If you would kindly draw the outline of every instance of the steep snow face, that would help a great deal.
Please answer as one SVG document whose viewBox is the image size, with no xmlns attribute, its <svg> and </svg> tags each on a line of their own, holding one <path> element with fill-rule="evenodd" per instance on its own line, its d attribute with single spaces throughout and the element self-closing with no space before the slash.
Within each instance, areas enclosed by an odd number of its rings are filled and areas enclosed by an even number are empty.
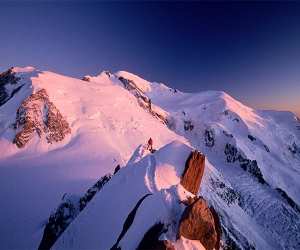
<svg viewBox="0 0 300 250">
<path fill-rule="evenodd" d="M 300 198 L 299 194 L 300 156 L 300 122 L 292 113 L 284 112 L 255 110 L 244 105 L 223 92 L 209 91 L 194 94 L 184 93 L 160 83 L 150 82 L 123 70 L 114 74 L 106 71 L 97 76 L 86 76 L 83 81 L 50 72 L 40 71 L 31 67 L 12 69 L 16 82 L 5 76 L 0 83 L 0 111 L 0 197 L 3 202 L 0 217 L 1 224 L 6 226 L 0 228 L 1 238 L 1 246 L 8 249 L 37 248 L 42 236 L 43 227 L 52 210 L 59 204 L 64 193 L 81 193 L 93 184 L 95 180 L 107 173 L 112 173 L 117 165 L 133 166 L 147 160 L 147 164 L 157 166 L 154 171 L 150 166 L 136 175 L 143 178 L 136 183 L 127 183 L 129 190 L 135 190 L 141 187 L 140 196 L 144 191 L 157 192 L 156 196 L 149 196 L 142 202 L 142 206 L 152 199 L 159 209 L 164 206 L 164 201 L 170 191 L 170 186 L 179 183 L 175 162 L 169 164 L 164 159 L 162 164 L 156 161 L 162 158 L 143 157 L 149 153 L 139 144 L 144 144 L 151 136 L 154 140 L 154 147 L 159 148 L 173 140 L 178 140 L 203 152 L 206 157 L 206 170 L 202 187 L 200 192 L 216 209 L 221 216 L 221 221 L 226 243 L 231 246 L 246 249 L 253 247 L 260 249 L 299 249 L 300 219 L 299 210 Z M 36 133 L 24 148 L 19 149 L 12 143 L 16 133 L 14 126 L 18 109 L 24 100 L 44 88 L 49 98 L 70 126 L 71 133 L 61 141 L 49 144 L 45 138 L 40 138 Z M 129 208 L 129 203 L 122 208 L 121 216 L 125 216 Z M 193 246 L 193 242 L 183 240 L 177 244 Z M 114 235 L 103 234 L 107 239 L 104 244 L 108 244 Z M 147 213 L 157 213 L 156 208 L 144 213 L 142 218 L 147 217 Z M 113 196 L 107 193 L 104 200 L 108 202 Z M 170 158 L 180 161 L 175 154 L 170 154 Z M 115 217 L 102 219 L 107 223 Z M 134 239 L 123 244 L 133 244 Z"/>
<path fill-rule="evenodd" d="M 14 68 L 17 77 L 22 77 L 20 82 L 24 84 L 24 91 L 16 94 L 15 98 L 9 101 L 0 109 L 1 113 L 1 134 L 0 143 L 7 146 L 2 153 L 1 158 L 7 155 L 13 155 L 22 153 L 27 154 L 30 148 L 31 153 L 43 151 L 51 151 L 58 149 L 68 154 L 75 153 L 79 159 L 83 155 L 88 155 L 90 159 L 95 157 L 100 151 L 102 156 L 109 152 L 119 152 L 115 159 L 116 163 L 125 164 L 131 155 L 133 150 L 142 142 L 146 142 L 149 137 L 153 138 L 156 146 L 161 146 L 173 139 L 181 139 L 174 132 L 170 131 L 162 124 L 153 117 L 147 110 L 143 110 L 138 104 L 136 98 L 119 86 L 120 82 L 117 78 L 111 78 L 104 72 L 97 77 L 92 77 L 90 82 L 83 81 L 76 79 L 59 75 L 51 72 L 39 72 L 30 67 L 24 68 Z M 22 100 L 24 100 L 32 94 L 40 91 L 44 88 L 50 99 L 56 106 L 68 123 L 73 131 L 71 137 L 59 145 L 46 145 L 42 139 L 36 143 L 32 143 L 23 151 L 16 150 L 13 145 L 8 146 L 10 141 L 4 139 L 11 139 L 12 129 L 11 125 L 15 123 L 17 112 Z M 102 163 L 98 161 L 97 164 Z"/>
<path fill-rule="evenodd" d="M 300 243 L 297 237 L 300 233 L 299 212 L 300 198 L 299 194 L 300 164 L 299 144 L 300 146 L 299 121 L 291 112 L 263 111 L 255 110 L 244 105 L 224 92 L 210 91 L 195 94 L 179 92 L 156 83 L 147 82 L 147 87 L 143 93 L 157 106 L 164 109 L 168 115 L 168 125 L 170 129 L 183 136 L 196 148 L 205 153 L 209 161 L 223 177 L 215 179 L 210 177 L 206 186 L 218 196 L 207 193 L 202 194 L 209 200 L 216 205 L 219 213 L 223 215 L 222 221 L 226 234 L 235 245 L 244 248 L 255 247 L 263 249 L 285 248 L 296 249 Z M 139 83 L 139 77 L 132 78 L 136 86 L 145 85 L 144 79 Z M 252 225 L 250 231 L 237 221 L 241 219 L 242 215 L 242 221 L 247 221 L 246 225 Z M 237 210 L 232 208 L 230 200 L 237 201 Z M 224 184 L 223 178 L 229 184 Z M 228 211 L 226 205 L 231 206 Z M 221 203 L 225 201 L 227 205 Z"/>
<path fill-rule="evenodd" d="M 157 93 L 152 96 L 153 102 L 163 107 L 170 113 L 169 126 L 178 133 L 189 139 L 190 143 L 204 152 L 208 154 L 217 154 L 219 158 L 226 158 L 221 156 L 225 151 L 227 144 L 233 145 L 245 159 L 256 160 L 259 170 L 266 182 L 275 188 L 280 188 L 284 190 L 300 204 L 300 197 L 297 191 L 299 189 L 300 167 L 300 161 L 298 149 L 300 141 L 299 130 L 296 128 L 300 125 L 295 116 L 288 112 L 280 112 L 256 111 L 243 105 L 226 94 L 222 92 L 206 92 L 198 94 L 174 94 L 168 99 L 164 95 L 162 99 Z"/>
<path fill-rule="evenodd" d="M 300 196 L 298 196 L 300 172 L 300 155 L 299 151 L 300 145 L 299 121 L 295 115 L 289 112 L 267 111 L 255 110 L 244 105 L 227 94 L 223 92 L 213 91 L 208 91 L 194 94 L 188 93 L 183 93 L 166 87 L 157 83 L 152 83 L 126 72 L 122 73 L 118 72 L 117 74 L 127 78 L 133 80 L 135 84 L 143 89 L 146 96 L 150 98 L 153 104 L 158 106 L 166 111 L 168 116 L 168 124 L 170 128 L 189 140 L 192 145 L 204 151 L 213 151 L 218 154 L 223 154 L 223 159 L 226 144 L 233 145 L 241 154 L 245 158 L 252 160 L 256 160 L 259 168 L 266 182 L 275 188 L 278 187 L 283 189 L 300 204 Z"/>
<path fill-rule="evenodd" d="M 118 83 L 104 74 L 95 81 L 88 82 L 64 76 L 50 72 L 42 72 L 32 68 L 18 68 L 13 70 L 19 79 L 17 86 L 23 86 L 20 90 L 0 108 L 0 196 L 3 201 L 0 218 L 1 223 L 6 227 L 0 227 L 1 239 L 1 246 L 6 249 L 37 248 L 40 241 L 44 223 L 47 219 L 52 209 L 56 207 L 64 193 L 83 192 L 100 177 L 107 173 L 111 173 L 117 165 L 124 166 L 137 146 L 146 142 L 152 136 L 155 149 L 175 139 L 186 142 L 184 138 L 171 131 L 159 120 L 138 104 L 137 99 Z M 20 150 L 13 142 L 17 131 L 13 128 L 17 117 L 17 111 L 24 100 L 42 89 L 46 91 L 50 100 L 70 126 L 71 132 L 63 140 L 58 142 L 48 143 L 46 138 L 40 138 L 36 132 L 28 143 Z"/>
<path fill-rule="evenodd" d="M 87 206 L 85 210 L 78 216 L 57 241 L 52 249 L 110 249 L 114 246 L 118 246 L 122 249 L 136 249 L 138 245 L 149 228 L 160 222 L 168 226 L 168 232 L 160 237 L 172 241 L 176 242 L 176 226 L 173 221 L 178 221 L 185 206 L 180 201 L 187 199 L 188 196 L 193 196 L 180 185 L 180 178 L 184 169 L 185 161 L 192 150 L 193 149 L 177 141 L 169 144 L 153 154 L 146 156 L 136 163 L 128 165 L 120 170 L 102 189 Z M 134 207 L 137 209 L 132 223 L 125 234 L 122 237 L 118 237 L 122 231 L 123 225 Z M 194 242 L 183 241 L 177 244 L 183 247 L 177 249 L 189 249 L 185 247 Z M 173 171 L 173 175 L 162 176 L 160 173 L 163 168 L 166 172 Z"/>
</svg>

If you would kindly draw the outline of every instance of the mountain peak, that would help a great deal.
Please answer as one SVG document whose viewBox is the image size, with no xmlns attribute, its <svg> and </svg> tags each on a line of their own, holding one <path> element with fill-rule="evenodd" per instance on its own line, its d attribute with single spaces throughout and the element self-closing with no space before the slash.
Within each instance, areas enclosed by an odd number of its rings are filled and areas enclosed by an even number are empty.
<svg viewBox="0 0 300 250">
<path fill-rule="evenodd" d="M 86 232 L 80 231 L 83 237 L 90 238 L 89 225 L 106 222 L 100 234 L 97 225 L 93 228 L 96 242 L 111 237 L 110 232 L 117 238 L 122 228 L 121 220 L 112 228 L 112 217 L 99 213 L 99 209 L 91 209 L 95 203 L 104 211 L 107 204 L 119 204 L 112 216 L 122 216 L 125 224 L 127 213 L 148 193 L 156 193 L 141 200 L 142 222 L 136 225 L 143 226 L 144 218 L 150 218 L 149 213 L 159 213 L 162 209 L 183 206 L 172 199 L 183 194 L 181 189 L 170 188 L 174 185 L 184 186 L 195 194 L 203 196 L 209 205 L 213 205 L 221 220 L 222 242 L 231 249 L 298 249 L 300 227 L 299 219 L 300 137 L 300 122 L 290 113 L 256 110 L 248 107 L 222 91 L 207 91 L 196 93 L 185 93 L 154 82 L 150 82 L 128 72 L 121 71 L 114 74 L 106 71 L 97 76 L 88 76 L 85 81 L 47 71 L 39 71 L 31 67 L 9 69 L 0 75 L 0 166 L 0 183 L 9 184 L 0 189 L 5 201 L 2 205 L 0 219 L 6 227 L 1 233 L 1 242 L 6 249 L 35 248 L 40 239 L 31 239 L 40 222 L 49 218 L 49 211 L 55 207 L 63 192 L 81 193 L 101 176 L 110 176 L 117 169 L 115 176 L 91 202 L 86 209 L 94 212 L 87 216 Z M 136 193 L 134 203 L 120 205 L 127 195 L 122 188 L 108 192 L 115 181 L 129 188 L 128 194 Z M 203 211 L 200 201 L 187 211 L 187 223 L 182 225 L 189 227 L 195 213 Z M 65 202 L 56 213 L 65 218 L 73 217 L 68 212 L 73 209 L 71 200 Z M 184 171 L 187 158 L 192 149 L 196 151 L 190 158 L 189 168 L 181 182 L 177 170 Z M 125 241 L 133 244 L 129 237 L 134 236 L 128 230 Z M 165 224 L 157 220 L 151 222 L 148 226 Z M 196 166 L 194 161 L 205 165 L 205 170 Z M 126 171 L 131 172 L 134 180 L 127 178 Z M 143 206 L 149 203 L 154 205 L 144 211 Z M 23 188 L 15 189 L 16 180 Z M 48 199 L 38 199 L 42 192 Z M 120 203 L 114 203 L 114 197 L 119 197 Z M 195 227 L 190 233 L 197 233 L 199 228 Z M 15 216 L 19 223 L 10 223 Z M 11 237 L 18 238 L 18 241 L 9 241 Z M 92 195 L 99 189 L 95 189 L 91 187 Z M 171 213 L 170 218 L 181 215 Z M 198 184 L 201 178 L 201 187 L 199 191 Z M 76 225 L 81 215 L 72 224 Z M 205 158 L 196 152 L 203 152 Z M 98 202 L 105 195 L 104 202 Z M 191 183 L 189 176 L 195 177 Z M 162 198 L 167 201 L 161 205 Z M 97 220 L 99 215 L 103 220 Z"/>
</svg>

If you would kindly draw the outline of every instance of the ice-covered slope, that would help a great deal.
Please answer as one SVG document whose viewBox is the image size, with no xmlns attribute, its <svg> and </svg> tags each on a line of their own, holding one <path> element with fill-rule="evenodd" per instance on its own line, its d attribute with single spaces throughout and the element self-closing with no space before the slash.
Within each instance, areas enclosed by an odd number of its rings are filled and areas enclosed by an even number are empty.
<svg viewBox="0 0 300 250">
<path fill-rule="evenodd" d="M 174 144 L 159 151 L 153 155 L 150 155 L 138 162 L 121 169 L 103 189 L 95 197 L 83 212 L 79 215 L 62 236 L 54 247 L 54 249 L 110 249 L 116 241 L 121 231 L 124 221 L 132 209 L 142 197 L 148 194 L 155 193 L 156 194 L 146 198 L 141 205 L 136 216 L 135 220 L 142 220 L 135 223 L 119 245 L 123 249 L 135 249 L 148 228 L 162 220 L 168 225 L 167 217 L 170 208 L 180 210 L 180 204 L 171 205 L 174 201 L 166 198 L 171 191 L 177 192 L 176 188 L 173 190 L 162 190 L 162 188 L 167 189 L 172 186 L 180 183 L 180 175 L 183 171 L 184 164 L 191 150 L 186 146 L 178 144 Z M 126 239 L 129 237 L 133 239 Z"/>
<path fill-rule="evenodd" d="M 89 82 L 76 79 L 49 72 L 42 72 L 32 68 L 13 68 L 14 77 L 20 78 L 16 84 L 6 83 L 5 91 L 22 86 L 13 96 L 0 106 L 0 197 L 3 202 L 0 217 L 1 225 L 1 246 L 7 249 L 34 248 L 38 246 L 44 223 L 52 210 L 56 207 L 65 192 L 83 192 L 100 177 L 105 174 L 113 171 L 118 164 L 122 166 L 128 161 L 132 153 L 139 144 L 146 143 L 150 136 L 154 139 L 154 147 L 159 147 L 175 139 L 184 141 L 184 139 L 168 129 L 163 123 L 148 112 L 139 105 L 136 98 L 118 84 L 116 84 L 103 73 L 100 77 L 101 81 Z M 17 131 L 14 127 L 18 109 L 24 100 L 42 89 L 46 90 L 50 100 L 56 107 L 70 126 L 71 131 L 61 142 L 48 143 L 46 138 L 40 137 L 34 131 L 33 136 L 23 148 L 18 148 L 13 142 Z"/>
<path fill-rule="evenodd" d="M 299 153 L 300 147 L 300 122 L 294 114 L 290 112 L 270 111 L 255 110 L 244 105 L 227 94 L 223 92 L 213 91 L 209 91 L 193 94 L 189 93 L 185 93 L 169 88 L 162 84 L 148 82 L 127 72 L 121 71 L 116 74 L 134 81 L 154 103 L 169 113 L 168 126 L 173 130 L 185 137 L 196 147 L 212 148 L 216 145 L 218 148 L 218 153 L 224 153 L 226 143 L 231 143 L 239 149 L 250 159 L 255 159 L 261 167 L 262 174 L 268 183 L 275 187 L 279 187 L 287 191 L 300 204 L 300 198 L 297 192 L 299 187 L 300 161 L 300 157 Z"/>
<path fill-rule="evenodd" d="M 259 249 L 299 249 L 300 220 L 299 211 L 300 198 L 299 194 L 300 160 L 300 122 L 292 113 L 284 112 L 255 110 L 244 105 L 223 92 L 209 91 L 198 93 L 184 93 L 160 83 L 150 82 L 125 71 L 121 71 L 114 74 L 106 71 L 95 77 L 88 76 L 81 80 L 68 77 L 49 72 L 41 72 L 32 68 L 13 68 L 16 79 L 11 79 L 7 75 L 0 80 L 0 199 L 5 200 L 0 217 L 0 222 L 7 227 L 0 227 L 3 248 L 36 248 L 40 241 L 43 227 L 52 210 L 56 208 L 64 193 L 79 193 L 84 191 L 105 173 L 112 173 L 117 164 L 124 166 L 138 145 L 144 143 L 152 136 L 156 149 L 175 139 L 190 145 L 204 153 L 207 158 L 207 167 L 210 171 L 205 176 L 201 193 L 216 209 L 221 216 L 224 237 L 229 245 L 246 249 L 252 247 Z M 17 111 L 24 100 L 44 88 L 51 101 L 67 122 L 71 130 L 61 141 L 50 144 L 36 133 L 23 148 L 17 148 L 13 142 L 17 131 L 15 127 Z"/>
<path fill-rule="evenodd" d="M 185 136 L 195 147 L 199 147 L 209 153 L 213 152 L 219 154 L 223 154 L 227 143 L 231 144 L 244 154 L 247 159 L 256 160 L 262 174 L 266 182 L 272 186 L 286 190 L 299 204 L 300 198 L 298 194 L 299 186 L 300 169 L 299 146 L 300 144 L 299 122 L 294 114 L 287 112 L 283 112 L 257 111 L 245 106 L 225 93 L 221 92 L 206 92 L 198 94 L 186 94 L 180 93 L 170 96 L 169 100 L 165 95 L 161 96 L 153 94 L 152 98 L 153 102 L 160 105 L 171 114 L 170 122 L 169 126 L 180 134 Z"/>
<path fill-rule="evenodd" d="M 239 241 L 242 246 L 246 248 L 250 245 L 260 249 L 265 249 L 256 237 L 253 231 L 262 231 L 264 244 L 269 244 L 269 248 L 282 248 L 297 249 L 299 245 L 300 222 L 299 211 L 300 198 L 299 194 L 300 186 L 299 182 L 300 176 L 300 142 L 299 119 L 293 114 L 289 112 L 265 111 L 255 110 L 244 105 L 224 92 L 208 91 L 194 94 L 190 93 L 185 93 L 169 88 L 163 84 L 148 82 L 127 72 L 118 72 L 118 77 L 123 77 L 133 81 L 153 103 L 165 110 L 168 114 L 168 127 L 172 130 L 186 138 L 196 148 L 205 153 L 208 159 L 217 171 L 221 174 L 237 196 L 238 208 L 242 213 L 248 225 L 253 224 L 255 228 L 250 233 L 244 231 L 243 225 L 233 224 L 233 220 L 240 216 L 231 213 L 234 209 L 227 211 L 226 206 L 222 205 L 219 210 L 223 217 L 224 225 L 229 212 L 230 225 L 226 225 L 228 233 Z M 218 186 L 224 186 L 213 181 L 209 181 L 214 191 Z M 220 201 L 211 197 L 209 200 Z M 249 216 L 250 221 L 245 218 Z"/>
<path fill-rule="evenodd" d="M 164 228 L 161 233 L 158 240 L 164 240 L 173 245 L 177 245 L 175 249 L 189 249 L 188 244 L 196 246 L 196 249 L 203 249 L 203 245 L 199 241 L 194 241 L 188 240 L 181 237 L 177 240 L 177 230 L 179 222 L 186 205 L 184 205 L 189 196 L 191 200 L 194 195 L 186 190 L 181 182 L 181 177 L 185 167 L 185 162 L 189 155 L 193 149 L 179 142 L 175 141 L 163 147 L 156 152 L 138 160 L 142 155 L 137 153 L 134 157 L 138 161 L 134 163 L 130 163 L 116 174 L 111 179 L 94 198 L 89 204 L 66 230 L 54 245 L 53 249 L 146 249 L 141 247 L 144 236 L 151 228 L 161 224 Z M 154 240 L 147 243 L 155 244 Z M 207 233 L 206 240 L 210 237 Z M 202 243 L 206 245 L 207 241 Z"/>
</svg>

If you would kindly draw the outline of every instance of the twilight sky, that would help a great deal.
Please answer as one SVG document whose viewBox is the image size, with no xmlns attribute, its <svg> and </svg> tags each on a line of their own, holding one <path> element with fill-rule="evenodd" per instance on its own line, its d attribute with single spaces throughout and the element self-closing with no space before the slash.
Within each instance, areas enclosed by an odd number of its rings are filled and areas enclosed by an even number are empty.
<svg viewBox="0 0 300 250">
<path fill-rule="evenodd" d="M 105 69 L 112 71 L 126 70 L 139 75 L 146 79 L 161 82 L 184 91 L 223 90 L 252 107 L 291 110 L 300 114 L 300 3 L 153 3 L 102 3 L 94 1 L 83 2 L 76 0 L 59 3 L 55 0 L 48 2 L 32 2 L 16 1 L 11 3 L 0 0 L 1 7 L 0 24 L 0 72 L 11 66 L 35 66 L 40 69 L 54 71 L 68 75 L 78 77 L 88 74 L 94 75 Z"/>
</svg>

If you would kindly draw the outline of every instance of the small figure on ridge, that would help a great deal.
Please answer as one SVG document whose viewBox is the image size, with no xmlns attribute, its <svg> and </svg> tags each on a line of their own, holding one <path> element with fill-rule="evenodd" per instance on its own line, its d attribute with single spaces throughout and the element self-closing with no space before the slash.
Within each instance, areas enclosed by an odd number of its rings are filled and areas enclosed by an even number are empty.
<svg viewBox="0 0 300 250">
<path fill-rule="evenodd" d="M 149 150 L 151 153 L 153 150 L 153 141 L 151 137 L 150 137 L 149 141 L 148 139 L 147 150 Z"/>
</svg>

